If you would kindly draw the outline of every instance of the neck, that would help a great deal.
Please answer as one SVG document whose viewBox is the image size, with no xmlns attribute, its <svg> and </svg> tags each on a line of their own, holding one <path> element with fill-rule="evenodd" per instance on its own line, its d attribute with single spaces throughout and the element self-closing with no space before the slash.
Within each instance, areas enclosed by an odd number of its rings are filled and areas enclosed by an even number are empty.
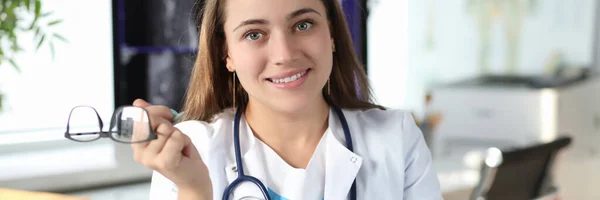
<svg viewBox="0 0 600 200">
<path fill-rule="evenodd" d="M 273 110 L 253 101 L 249 101 L 245 114 L 246 120 L 257 138 L 261 140 L 268 145 L 275 149 L 295 148 L 296 147 L 301 148 L 309 146 L 317 145 L 328 126 L 329 107 L 323 98 L 320 98 L 305 109 L 292 113 Z"/>
</svg>

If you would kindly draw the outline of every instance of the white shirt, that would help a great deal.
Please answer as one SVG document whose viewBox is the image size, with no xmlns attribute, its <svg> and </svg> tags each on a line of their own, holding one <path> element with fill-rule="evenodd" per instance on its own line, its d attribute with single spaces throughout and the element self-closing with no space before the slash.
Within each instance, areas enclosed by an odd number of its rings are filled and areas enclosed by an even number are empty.
<svg viewBox="0 0 600 200">
<path fill-rule="evenodd" d="M 326 131 L 316 148 L 306 168 L 304 169 L 292 167 L 284 160 L 272 149 L 261 141 L 257 139 L 257 146 L 263 154 L 265 158 L 263 166 L 268 173 L 266 179 L 270 184 L 268 187 L 270 195 L 273 200 L 301 199 L 306 200 L 321 200 L 323 199 L 325 167 L 326 167 L 325 158 L 326 149 L 325 137 L 327 137 L 329 131 Z"/>
<path fill-rule="evenodd" d="M 324 153 L 322 153 L 325 164 L 324 172 L 312 172 L 312 166 L 308 167 L 303 175 L 304 183 L 295 183 L 306 187 L 290 185 L 290 187 L 301 187 L 296 193 L 290 192 L 290 200 L 295 200 L 292 196 L 300 195 L 319 194 L 314 197 L 303 196 L 311 199 L 323 196 L 325 200 L 338 200 L 347 198 L 354 180 L 356 179 L 357 200 L 373 199 L 436 200 L 442 199 L 438 181 L 431 162 L 431 154 L 425 143 L 422 135 L 409 112 L 398 110 L 387 110 L 371 109 L 364 111 L 343 110 L 347 122 L 351 133 L 354 152 L 347 150 L 343 130 L 338 116 L 331 110 L 329 117 L 329 128 L 322 140 Z M 233 138 L 233 120 L 235 112 L 230 109 L 215 117 L 215 122 L 188 121 L 179 123 L 175 126 L 191 138 L 208 168 L 213 187 L 214 200 L 222 199 L 223 191 L 236 177 Z M 265 162 L 271 162 L 267 152 L 261 149 L 260 141 L 253 136 L 250 128 L 242 117 L 240 121 L 240 146 L 245 173 L 259 179 L 265 186 L 286 194 L 288 185 L 281 188 L 278 180 L 271 179 L 271 169 L 265 168 Z M 177 187 L 158 172 L 153 173 L 150 194 L 150 200 L 177 200 Z M 244 182 L 234 190 L 232 199 L 239 199 L 243 197 L 254 197 L 263 198 L 255 184 Z M 323 185 L 315 188 L 305 186 L 312 181 L 321 182 L 319 177 L 323 178 Z M 318 188 L 324 189 L 321 196 Z M 315 159 L 314 155 L 311 162 Z"/>
</svg>

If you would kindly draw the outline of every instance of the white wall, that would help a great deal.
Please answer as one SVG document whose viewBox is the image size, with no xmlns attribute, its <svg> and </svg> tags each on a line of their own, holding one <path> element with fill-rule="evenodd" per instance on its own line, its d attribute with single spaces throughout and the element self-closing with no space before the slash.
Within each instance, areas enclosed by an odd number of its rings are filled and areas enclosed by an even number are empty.
<svg viewBox="0 0 600 200">
<path fill-rule="evenodd" d="M 422 113 L 426 89 L 438 84 L 478 75 L 477 55 L 479 40 L 473 15 L 467 12 L 466 0 L 377 0 L 372 8 L 368 26 L 369 76 L 379 102 L 386 106 L 409 109 Z M 559 0 L 538 1 L 536 9 L 525 16 L 522 24 L 521 41 L 517 48 L 517 74 L 538 74 L 544 72 L 544 64 L 552 52 L 562 52 L 567 62 L 573 65 L 586 65 L 592 63 L 593 33 L 593 20 L 596 0 L 563 1 Z M 498 20 L 492 24 L 490 55 L 491 73 L 504 73 L 503 68 L 507 45 L 503 35 L 505 28 Z M 435 44 L 430 48 L 426 45 L 429 40 Z M 432 30 L 429 35 L 427 30 Z"/>
<path fill-rule="evenodd" d="M 407 90 L 411 88 L 406 84 L 409 76 L 407 72 L 408 55 L 407 52 L 408 48 L 407 21 L 408 17 L 407 0 L 380 0 L 376 1 L 370 1 L 370 14 L 367 27 L 368 43 L 367 50 L 368 48 L 368 75 L 377 101 L 381 105 L 392 108 L 407 108 L 406 99 Z"/>
<path fill-rule="evenodd" d="M 52 29 L 68 39 L 69 43 L 55 42 L 56 57 L 52 62 L 48 45 L 44 46 L 37 52 L 33 51 L 35 47 L 31 34 L 20 34 L 21 40 L 25 53 L 19 55 L 16 60 L 22 68 L 22 73 L 18 74 L 7 64 L 0 66 L 0 89 L 7 98 L 4 102 L 6 107 L 0 115 L 0 188 L 6 188 L 48 191 L 57 191 L 70 190 L 105 184 L 149 178 L 151 171 L 134 162 L 130 146 L 125 144 L 116 144 L 109 140 L 97 141 L 90 143 L 78 143 L 64 138 L 68 114 L 72 107 L 83 104 L 95 107 L 103 118 L 106 130 L 109 123 L 110 117 L 114 109 L 113 69 L 112 6 L 111 0 L 44 0 L 44 9 L 54 11 L 55 17 L 65 21 Z"/>
<path fill-rule="evenodd" d="M 54 11 L 54 19 L 64 19 L 63 23 L 57 25 L 48 30 L 62 35 L 68 39 L 70 43 L 65 43 L 58 40 L 54 41 L 56 55 L 53 62 L 47 42 L 38 52 L 34 51 L 36 45 L 33 40 L 33 34 L 19 34 L 21 44 L 25 52 L 17 56 L 16 61 L 21 67 L 22 73 L 18 74 L 7 62 L 0 67 L 0 90 L 6 98 L 3 103 L 5 108 L 0 114 L 0 135 L 15 133 L 22 135 L 25 131 L 30 133 L 35 130 L 55 130 L 50 136 L 47 132 L 39 137 L 52 137 L 62 139 L 69 111 L 72 107 L 82 104 L 94 106 L 107 121 L 114 108 L 113 83 L 112 22 L 111 0 L 82 1 L 78 0 L 44 0 L 43 7 L 45 11 Z M 3 140 L 0 144 L 11 141 Z"/>
</svg>

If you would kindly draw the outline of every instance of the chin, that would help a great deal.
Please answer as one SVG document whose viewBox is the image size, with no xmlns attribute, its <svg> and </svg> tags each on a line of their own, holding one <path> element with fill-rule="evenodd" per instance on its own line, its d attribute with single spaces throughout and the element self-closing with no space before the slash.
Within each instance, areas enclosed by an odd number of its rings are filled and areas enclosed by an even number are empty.
<svg viewBox="0 0 600 200">
<path fill-rule="evenodd" d="M 284 101 L 279 101 L 279 99 L 278 98 L 276 102 L 272 102 L 272 106 L 275 111 L 286 113 L 298 113 L 302 112 L 306 110 L 310 107 L 310 102 L 309 104 L 307 100 L 302 100 Z"/>
<path fill-rule="evenodd" d="M 309 98 L 305 96 L 306 97 L 300 98 L 301 97 L 289 98 L 274 98 L 269 101 L 271 101 L 270 103 L 274 110 L 280 112 L 293 114 L 291 113 L 299 113 L 304 112 L 309 109 L 310 109 L 311 106 L 316 106 L 319 102 L 317 101 L 323 101 L 323 99 L 321 98 Z"/>
</svg>

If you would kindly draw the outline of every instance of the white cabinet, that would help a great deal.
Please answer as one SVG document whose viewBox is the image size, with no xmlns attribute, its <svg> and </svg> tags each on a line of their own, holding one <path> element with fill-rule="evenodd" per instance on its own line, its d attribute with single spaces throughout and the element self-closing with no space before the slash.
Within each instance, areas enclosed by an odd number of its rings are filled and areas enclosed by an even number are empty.
<svg viewBox="0 0 600 200">
<path fill-rule="evenodd" d="M 432 91 L 432 101 L 430 109 L 441 112 L 443 119 L 438 128 L 434 131 L 432 149 L 433 155 L 438 157 L 461 156 L 468 151 L 487 148 L 493 146 L 503 148 L 515 147 L 535 143 L 549 141 L 560 135 L 573 135 L 573 143 L 568 151 L 568 158 L 586 158 L 600 153 L 600 79 L 594 78 L 562 87 L 546 88 L 542 89 L 515 85 L 488 85 L 458 84 L 437 88 Z"/>
</svg>

